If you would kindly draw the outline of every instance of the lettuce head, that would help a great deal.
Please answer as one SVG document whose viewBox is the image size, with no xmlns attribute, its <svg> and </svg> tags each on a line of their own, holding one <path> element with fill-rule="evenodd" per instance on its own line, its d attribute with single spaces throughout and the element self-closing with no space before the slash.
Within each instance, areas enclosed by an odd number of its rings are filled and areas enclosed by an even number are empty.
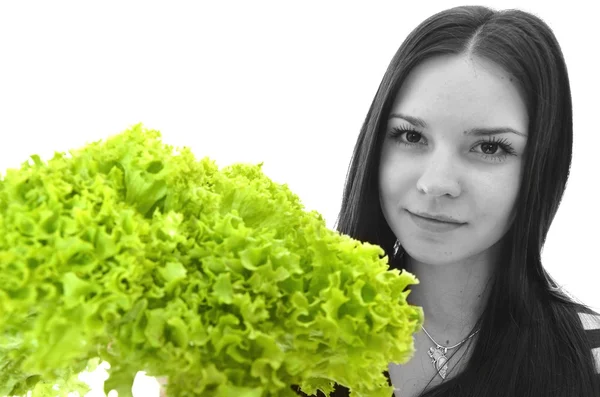
<svg viewBox="0 0 600 397">
<path fill-rule="evenodd" d="M 63 396 L 77 390 L 82 396 L 89 388 L 77 379 L 77 374 L 105 360 L 111 364 L 105 390 L 117 390 L 120 397 L 131 396 L 132 381 L 138 371 L 168 378 L 167 392 L 170 397 L 294 396 L 291 385 L 298 385 L 308 394 L 331 391 L 335 382 L 350 388 L 353 396 L 387 396 L 393 392 L 383 374 L 390 362 L 405 363 L 413 356 L 413 338 L 423 319 L 422 309 L 407 304 L 408 286 L 418 282 L 412 274 L 390 269 L 383 249 L 328 229 L 319 213 L 306 211 L 298 197 L 285 185 L 274 183 L 260 170 L 262 165 L 234 164 L 221 169 L 208 158 L 197 160 L 189 148 L 174 148 L 161 142 L 161 133 L 137 125 L 119 134 L 45 161 L 35 154 L 18 169 L 8 169 L 0 180 L 0 395 L 24 395 L 30 389 L 35 397 Z"/>
</svg>

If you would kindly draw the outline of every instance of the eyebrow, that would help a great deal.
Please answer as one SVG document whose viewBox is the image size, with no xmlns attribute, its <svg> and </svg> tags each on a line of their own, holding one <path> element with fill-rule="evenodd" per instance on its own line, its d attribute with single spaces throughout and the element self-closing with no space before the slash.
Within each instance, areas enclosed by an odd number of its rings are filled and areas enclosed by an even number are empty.
<svg viewBox="0 0 600 397">
<path fill-rule="evenodd" d="M 505 133 L 512 133 L 523 137 L 527 137 L 527 135 L 514 129 L 507 127 L 498 127 L 496 128 L 475 128 L 462 132 L 466 136 L 472 136 L 493 135 Z M 400 118 L 405 120 L 416 126 L 423 128 L 428 128 L 427 123 L 422 119 L 399 113 L 392 113 L 388 119 L 396 118 Z"/>
</svg>

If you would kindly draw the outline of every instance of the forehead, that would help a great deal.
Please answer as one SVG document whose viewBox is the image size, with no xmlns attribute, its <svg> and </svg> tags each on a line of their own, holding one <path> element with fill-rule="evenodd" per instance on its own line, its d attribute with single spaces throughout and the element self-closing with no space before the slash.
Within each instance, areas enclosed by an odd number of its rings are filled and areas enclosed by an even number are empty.
<svg viewBox="0 0 600 397">
<path fill-rule="evenodd" d="M 527 130 L 528 118 L 525 103 L 516 79 L 499 66 L 482 58 L 452 55 L 445 55 L 428 59 L 415 67 L 406 78 L 396 96 L 392 110 L 424 118 L 434 123 L 463 122 L 506 125 L 508 123 L 515 127 Z"/>
</svg>

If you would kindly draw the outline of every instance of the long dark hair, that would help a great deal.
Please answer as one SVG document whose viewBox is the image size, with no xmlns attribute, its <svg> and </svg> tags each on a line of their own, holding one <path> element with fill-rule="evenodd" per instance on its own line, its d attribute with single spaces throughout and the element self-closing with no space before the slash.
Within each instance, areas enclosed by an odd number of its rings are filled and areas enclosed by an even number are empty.
<svg viewBox="0 0 600 397">
<path fill-rule="evenodd" d="M 491 290 L 484 312 L 477 325 L 481 327 L 477 340 L 473 342 L 472 355 L 462 372 L 422 394 L 427 397 L 442 396 L 540 396 L 549 397 L 600 396 L 600 389 L 589 342 L 586 338 L 578 312 L 592 312 L 589 308 L 566 295 L 545 271 L 541 261 L 541 251 L 564 192 L 569 174 L 572 154 L 572 104 L 567 68 L 559 45 L 550 27 L 538 17 L 520 10 L 496 11 L 482 6 L 464 6 L 446 10 L 430 17 L 413 30 L 394 56 L 384 76 L 361 129 L 349 168 L 336 230 L 360 240 L 380 245 L 391 258 L 396 238 L 384 219 L 378 195 L 378 168 L 386 121 L 396 94 L 410 70 L 427 58 L 443 54 L 474 55 L 496 63 L 514 76 L 522 89 L 529 117 L 529 136 L 525 153 L 523 178 L 516 204 L 516 214 L 513 224 L 503 239 L 502 271 L 496 271 L 491 281 Z M 391 260 L 392 267 L 403 268 L 403 263 Z"/>
</svg>

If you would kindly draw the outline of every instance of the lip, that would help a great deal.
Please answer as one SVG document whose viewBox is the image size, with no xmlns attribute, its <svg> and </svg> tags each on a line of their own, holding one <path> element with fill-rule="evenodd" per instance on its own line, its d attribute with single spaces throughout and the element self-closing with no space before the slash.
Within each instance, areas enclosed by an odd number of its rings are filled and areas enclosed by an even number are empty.
<svg viewBox="0 0 600 397">
<path fill-rule="evenodd" d="M 413 212 L 406 210 L 410 213 L 419 217 L 431 220 L 447 223 L 459 224 L 460 225 L 465 223 L 461 222 L 451 217 L 443 215 L 436 215 L 425 213 L 417 212 Z"/>
<path fill-rule="evenodd" d="M 440 221 L 420 216 L 407 211 L 411 219 L 415 225 L 424 230 L 431 232 L 438 233 L 442 233 L 452 231 L 457 229 L 466 224 L 464 223 L 448 222 Z"/>
</svg>

